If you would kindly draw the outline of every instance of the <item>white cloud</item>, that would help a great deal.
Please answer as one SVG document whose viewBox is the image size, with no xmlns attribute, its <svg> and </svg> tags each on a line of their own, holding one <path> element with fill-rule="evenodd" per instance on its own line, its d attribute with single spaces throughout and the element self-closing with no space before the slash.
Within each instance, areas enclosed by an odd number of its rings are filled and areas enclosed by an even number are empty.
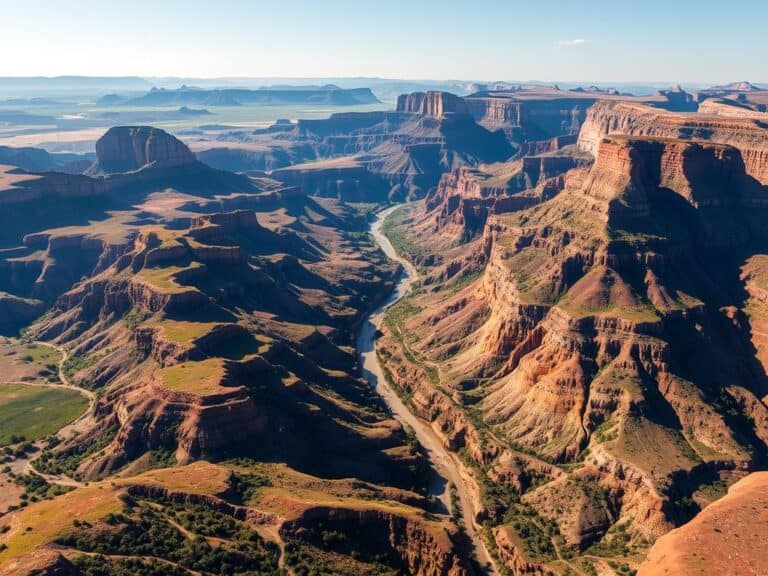
<svg viewBox="0 0 768 576">
<path fill-rule="evenodd" d="M 564 40 L 560 40 L 556 43 L 560 46 L 567 47 L 573 47 L 582 46 L 588 44 L 588 40 L 583 38 L 575 38 L 577 39 Z"/>
</svg>

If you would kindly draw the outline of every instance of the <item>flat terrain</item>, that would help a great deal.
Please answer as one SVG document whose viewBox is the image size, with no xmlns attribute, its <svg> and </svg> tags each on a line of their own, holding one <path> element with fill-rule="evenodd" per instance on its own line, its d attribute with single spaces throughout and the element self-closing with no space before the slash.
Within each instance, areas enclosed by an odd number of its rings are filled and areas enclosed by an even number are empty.
<svg viewBox="0 0 768 576">
<path fill-rule="evenodd" d="M 0 126 L 0 145 L 19 147 L 31 146 L 44 148 L 52 152 L 92 152 L 97 139 L 111 126 L 131 124 L 151 124 L 173 132 L 186 132 L 188 136 L 203 137 L 215 142 L 219 127 L 244 130 L 269 126 L 277 120 L 283 118 L 295 120 L 325 118 L 336 112 L 363 112 L 387 109 L 391 105 L 384 103 L 337 107 L 328 105 L 300 106 L 276 105 L 213 106 L 208 108 L 210 114 L 201 116 L 175 117 L 167 115 L 178 110 L 178 106 L 152 108 L 132 106 L 96 107 L 94 103 L 85 103 L 63 101 L 55 105 L 34 107 L 34 115 L 51 117 L 52 123 L 26 125 L 21 121 Z M 26 107 L 0 106 L 0 112 L 28 111 Z M 203 148 L 210 147 L 202 144 Z"/>
<path fill-rule="evenodd" d="M 0 381 L 7 382 L 34 381 L 44 379 L 55 378 L 58 363 L 61 357 L 58 352 L 50 348 L 32 344 L 27 344 L 8 339 L 9 340 L 0 340 Z"/>
<path fill-rule="evenodd" d="M 224 361 L 218 357 L 199 362 L 187 362 L 163 368 L 161 374 L 163 385 L 172 390 L 190 393 L 201 396 L 225 393 L 231 391 L 220 385 L 225 376 Z"/>
<path fill-rule="evenodd" d="M 54 433 L 82 414 L 88 406 L 88 400 L 80 394 L 70 389 L 57 389 L 53 387 L 18 383 L 20 384 L 0 384 L 0 446 L 11 444 L 11 436 L 23 436 L 30 442 Z"/>
</svg>

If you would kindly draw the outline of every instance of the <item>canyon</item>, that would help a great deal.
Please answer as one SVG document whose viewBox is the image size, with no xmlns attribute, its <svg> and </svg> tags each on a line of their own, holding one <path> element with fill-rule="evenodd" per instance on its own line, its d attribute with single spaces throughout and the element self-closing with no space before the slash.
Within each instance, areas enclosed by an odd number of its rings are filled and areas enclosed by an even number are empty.
<svg viewBox="0 0 768 576">
<path fill-rule="evenodd" d="M 767 563 L 758 542 L 765 537 L 765 472 L 768 468 L 768 273 L 768 142 L 760 89 L 741 83 L 690 94 L 677 87 L 640 97 L 605 89 L 501 84 L 478 85 L 465 97 L 436 90 L 402 94 L 389 111 L 337 112 L 324 119 L 280 121 L 264 127 L 222 129 L 215 140 L 144 126 L 115 126 L 99 137 L 93 156 L 72 158 L 11 149 L 0 158 L 0 306 L 1 360 L 21 375 L 21 384 L 77 388 L 92 402 L 85 414 L 56 434 L 10 444 L 6 453 L 14 489 L 0 515 L 0 574 L 200 573 L 605 576 L 720 573 L 761 574 Z M 284 96 L 184 88 L 151 92 L 136 99 L 227 106 L 228 99 Z M 295 98 L 368 98 L 368 92 L 324 87 Z M 60 354 L 52 369 L 38 356 L 15 360 L 21 345 L 38 345 Z"/>
</svg>

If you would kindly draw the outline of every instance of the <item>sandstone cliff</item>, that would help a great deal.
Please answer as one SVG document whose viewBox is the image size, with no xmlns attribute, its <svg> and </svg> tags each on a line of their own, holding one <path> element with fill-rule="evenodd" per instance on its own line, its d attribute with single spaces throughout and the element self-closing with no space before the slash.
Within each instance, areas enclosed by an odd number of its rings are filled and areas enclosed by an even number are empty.
<svg viewBox="0 0 768 576">
<path fill-rule="evenodd" d="M 749 175 L 763 184 L 768 184 L 768 151 L 765 146 L 768 141 L 768 131 L 762 121 L 753 117 L 735 118 L 728 118 L 720 116 L 686 115 L 659 111 L 643 105 L 607 101 L 598 103 L 590 109 L 579 136 L 579 146 L 595 155 L 604 136 L 613 134 L 689 140 L 700 140 L 732 146 L 740 152 Z"/>
<path fill-rule="evenodd" d="M 196 158 L 184 144 L 164 131 L 156 128 L 146 126 L 138 127 L 127 127 L 123 126 L 110 128 L 96 143 L 97 163 L 98 168 L 93 168 L 92 172 L 98 170 L 107 173 L 128 172 L 136 170 L 147 165 L 152 165 L 156 167 L 171 168 L 192 164 L 196 162 Z"/>
<path fill-rule="evenodd" d="M 400 112 L 430 116 L 437 118 L 441 118 L 449 114 L 467 115 L 469 110 L 465 102 L 462 98 L 446 92 L 441 92 L 431 91 L 426 93 L 420 92 L 399 95 L 395 111 Z"/>
<path fill-rule="evenodd" d="M 394 383 L 403 390 L 416 412 L 432 423 L 453 450 L 462 450 L 490 480 L 517 493 L 520 500 L 504 500 L 497 490 L 480 490 L 488 516 L 505 529 L 494 532 L 511 568 L 544 574 L 557 555 L 523 519 L 536 509 L 538 527 L 553 523 L 552 533 L 577 554 L 592 546 L 639 551 L 707 503 L 710 483 L 732 481 L 762 463 L 767 447 L 765 430 L 765 343 L 759 332 L 766 319 L 761 307 L 763 264 L 750 256 L 768 240 L 764 219 L 768 189 L 753 178 L 737 146 L 685 140 L 617 136 L 600 139 L 594 166 L 569 170 L 559 193 L 531 207 L 488 216 L 482 238 L 433 254 L 434 246 L 418 239 L 421 227 L 395 229 L 423 251 L 415 258 L 425 271 L 425 290 L 406 301 L 406 312 L 392 314 L 378 348 Z M 482 274 L 476 280 L 464 258 L 482 248 Z M 565 475 L 546 467 L 551 462 L 572 463 Z M 743 274 L 748 279 L 752 303 L 745 303 Z M 506 509 L 512 525 L 499 520 Z M 473 196 L 469 179 L 463 193 Z"/>
</svg>

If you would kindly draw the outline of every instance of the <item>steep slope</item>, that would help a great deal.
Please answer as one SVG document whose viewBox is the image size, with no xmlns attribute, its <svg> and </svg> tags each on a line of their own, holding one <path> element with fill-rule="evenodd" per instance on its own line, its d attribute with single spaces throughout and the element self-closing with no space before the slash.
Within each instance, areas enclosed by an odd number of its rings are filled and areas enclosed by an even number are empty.
<svg viewBox="0 0 768 576">
<path fill-rule="evenodd" d="M 750 327 L 762 322 L 762 256 L 766 249 L 765 209 L 768 190 L 748 174 L 739 149 L 713 143 L 615 136 L 601 140 L 594 167 L 569 171 L 561 193 L 532 207 L 489 217 L 482 238 L 437 254 L 418 225 L 420 205 L 391 230 L 423 269 L 423 288 L 391 312 L 378 352 L 415 412 L 432 423 L 450 447 L 467 455 L 503 558 L 515 570 L 554 571 L 563 558 L 582 568 L 618 561 L 637 565 L 648 543 L 691 516 L 716 493 L 716 487 L 766 463 L 766 379 L 761 332 Z"/>
<path fill-rule="evenodd" d="M 562 190 L 564 183 L 564 174 L 572 168 L 591 165 L 592 157 L 570 146 L 549 151 L 524 155 L 510 162 L 482 165 L 476 168 L 462 167 L 443 176 L 437 187 L 428 193 L 425 204 L 425 214 L 421 226 L 427 228 L 430 235 L 457 243 L 465 242 L 482 233 L 488 215 L 517 211 L 551 198 Z"/>
<path fill-rule="evenodd" d="M 768 184 L 768 153 L 766 149 L 768 141 L 768 129 L 758 113 L 742 117 L 709 116 L 696 114 L 678 114 L 655 110 L 647 106 L 633 103 L 604 101 L 597 104 L 590 109 L 579 136 L 579 147 L 595 155 L 604 136 L 612 134 L 693 140 L 701 140 L 730 145 L 737 149 L 741 154 L 748 173 L 763 184 Z"/>
<path fill-rule="evenodd" d="M 269 215 L 245 210 L 196 217 L 185 230 L 143 227 L 128 250 L 113 265 L 59 297 L 53 310 L 31 330 L 41 339 L 53 339 L 92 361 L 80 378 L 91 386 L 108 388 L 99 405 L 94 434 L 76 439 L 49 459 L 48 468 L 73 467 L 67 458 L 98 437 L 111 444 L 89 458 L 77 458 L 77 474 L 96 475 L 108 474 L 154 450 L 172 451 L 179 462 L 236 454 L 286 458 L 306 468 L 333 474 L 353 473 L 378 477 L 390 457 L 378 451 L 398 448 L 405 440 L 392 422 L 380 421 L 363 406 L 371 394 L 350 375 L 356 362 L 347 342 L 358 315 L 391 285 L 394 269 L 383 267 L 378 276 L 371 267 L 378 257 L 359 233 L 338 231 L 305 218 L 291 224 L 268 227 Z M 353 445 L 359 446 L 357 460 L 347 462 L 344 453 Z M 370 440 L 371 461 L 364 456 Z"/>
<path fill-rule="evenodd" d="M 93 406 L 75 425 L 29 449 L 6 455 L 18 486 L 36 487 L 13 505 L 47 500 L 9 519 L 14 528 L 2 532 L 1 569 L 26 574 L 34 568 L 75 574 L 140 569 L 145 562 L 181 572 L 276 572 L 277 550 L 253 535 L 251 530 L 282 548 L 279 562 L 297 571 L 319 566 L 331 573 L 472 574 L 461 534 L 448 513 L 426 497 L 429 470 L 418 446 L 359 377 L 353 336 L 363 314 L 388 294 L 399 272 L 368 239 L 366 215 L 334 199 L 309 197 L 299 188 L 219 171 L 198 162 L 182 142 L 155 128 L 133 127 L 110 130 L 98 144 L 98 159 L 88 177 L 6 171 L 3 217 L 10 220 L 3 236 L 0 325 L 61 349 L 60 380 L 93 391 Z M 229 462 L 244 467 L 281 463 L 265 499 L 251 509 L 237 479 L 215 491 L 218 499 L 210 502 L 191 489 L 173 487 L 177 473 L 203 483 L 223 470 L 199 461 Z M 178 515 L 186 508 L 214 522 L 223 532 L 198 533 L 202 528 Z M 158 534 L 168 537 L 136 546 L 137 532 Z M 159 467 L 153 488 L 134 476 Z M 140 560 L 131 549 L 156 558 Z M 256 520 L 279 517 L 262 527 Z M 256 527 L 239 524 L 255 519 Z"/>
<path fill-rule="evenodd" d="M 748 576 L 762 574 L 768 563 L 768 555 L 763 544 L 768 521 L 768 472 L 753 474 L 741 480 L 730 488 L 727 495 L 709 506 L 691 522 L 660 538 L 650 550 L 647 561 L 642 564 L 638 572 L 639 576 L 677 575 L 682 576 L 704 575 L 718 573 Z"/>
<path fill-rule="evenodd" d="M 393 112 L 337 113 L 324 120 L 300 120 L 294 125 L 278 124 L 268 129 L 245 133 L 224 134 L 216 143 L 195 142 L 201 157 L 218 165 L 244 170 L 257 175 L 256 169 L 276 169 L 270 176 L 292 185 L 298 182 L 311 182 L 310 189 L 324 196 L 335 196 L 354 200 L 377 201 L 389 197 L 397 199 L 422 196 L 438 182 L 442 173 L 459 166 L 506 160 L 515 152 L 501 131 L 483 128 L 470 116 L 462 99 L 454 95 L 442 92 L 404 94 L 399 100 L 398 109 Z M 224 145 L 232 152 L 225 154 Z"/>
</svg>

